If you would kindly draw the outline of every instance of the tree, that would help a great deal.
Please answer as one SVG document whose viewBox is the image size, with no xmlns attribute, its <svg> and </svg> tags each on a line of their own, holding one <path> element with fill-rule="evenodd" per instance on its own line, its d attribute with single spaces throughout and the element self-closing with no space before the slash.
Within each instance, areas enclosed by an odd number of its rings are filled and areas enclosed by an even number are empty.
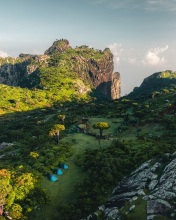
<svg viewBox="0 0 176 220">
<path fill-rule="evenodd" d="M 65 130 L 65 126 L 61 124 L 55 124 L 51 130 L 49 132 L 49 136 L 56 136 L 57 138 L 58 144 L 59 142 L 59 135 L 61 130 Z"/>
<path fill-rule="evenodd" d="M 95 129 L 99 129 L 100 133 L 100 137 L 102 137 L 103 131 L 105 129 L 107 129 L 111 126 L 106 122 L 99 122 L 93 125 L 94 130 Z"/>
<path fill-rule="evenodd" d="M 58 115 L 58 118 L 61 119 L 61 120 L 64 125 L 64 121 L 66 116 L 64 115 Z"/>
<path fill-rule="evenodd" d="M 10 184 L 10 176 L 11 178 L 9 171 L 5 169 L 1 169 L 0 172 L 0 217 L 3 213 L 3 207 L 7 202 L 7 197 L 12 189 L 12 186 Z"/>
</svg>

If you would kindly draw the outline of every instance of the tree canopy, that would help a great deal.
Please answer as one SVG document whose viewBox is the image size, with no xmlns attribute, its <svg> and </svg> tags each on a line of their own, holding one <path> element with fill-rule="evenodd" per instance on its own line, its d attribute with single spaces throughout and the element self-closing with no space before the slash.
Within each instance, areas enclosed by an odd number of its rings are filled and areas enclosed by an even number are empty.
<svg viewBox="0 0 176 220">
<path fill-rule="evenodd" d="M 95 129 L 99 129 L 100 131 L 100 136 L 102 136 L 103 130 L 106 129 L 110 128 L 110 125 L 106 122 L 99 122 L 93 125 L 94 130 Z"/>
</svg>

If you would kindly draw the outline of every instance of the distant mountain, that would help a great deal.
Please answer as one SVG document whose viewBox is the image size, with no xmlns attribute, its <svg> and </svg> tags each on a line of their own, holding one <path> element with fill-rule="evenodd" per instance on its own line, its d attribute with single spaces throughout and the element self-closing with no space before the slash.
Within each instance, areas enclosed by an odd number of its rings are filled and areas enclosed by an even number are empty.
<svg viewBox="0 0 176 220">
<path fill-rule="evenodd" d="M 0 83 L 12 86 L 16 86 L 25 87 L 30 89 L 34 88 L 51 90 L 53 89 L 58 92 L 65 87 L 68 91 L 69 87 L 75 88 L 76 92 L 81 95 L 92 92 L 97 97 L 109 99 L 116 99 L 120 97 L 121 90 L 120 85 L 120 73 L 113 73 L 114 66 L 113 59 L 113 55 L 107 47 L 104 51 L 94 49 L 84 45 L 73 49 L 70 45 L 68 40 L 64 39 L 56 40 L 50 48 L 45 51 L 44 55 L 40 55 L 20 54 L 18 58 L 13 58 L 9 57 L 4 59 L 0 57 Z"/>
<path fill-rule="evenodd" d="M 162 92 L 163 89 L 171 89 L 176 86 L 176 72 L 174 72 L 170 70 L 165 70 L 167 71 L 159 72 L 155 73 L 148 77 L 144 79 L 144 80 L 140 86 L 141 87 L 135 87 L 133 91 L 127 96 L 130 98 L 137 98 L 150 97 L 157 92 Z"/>
</svg>

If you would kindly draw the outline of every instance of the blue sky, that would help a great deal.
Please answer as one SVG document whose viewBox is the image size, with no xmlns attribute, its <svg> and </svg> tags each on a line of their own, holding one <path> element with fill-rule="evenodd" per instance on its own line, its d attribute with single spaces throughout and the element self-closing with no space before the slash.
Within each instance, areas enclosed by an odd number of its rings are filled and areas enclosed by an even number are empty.
<svg viewBox="0 0 176 220">
<path fill-rule="evenodd" d="M 21 53 L 28 53 L 41 54 L 57 39 L 64 38 L 68 39 L 72 47 L 83 45 L 93 46 L 96 49 L 102 49 L 109 47 L 114 54 L 115 70 L 121 73 L 122 87 L 122 94 L 128 94 L 135 86 L 139 86 L 144 78 L 155 72 L 170 69 L 174 71 L 176 70 L 175 60 L 176 50 L 176 0 L 29 0 L 0 0 L 0 56 L 12 56 L 16 57 Z"/>
</svg>

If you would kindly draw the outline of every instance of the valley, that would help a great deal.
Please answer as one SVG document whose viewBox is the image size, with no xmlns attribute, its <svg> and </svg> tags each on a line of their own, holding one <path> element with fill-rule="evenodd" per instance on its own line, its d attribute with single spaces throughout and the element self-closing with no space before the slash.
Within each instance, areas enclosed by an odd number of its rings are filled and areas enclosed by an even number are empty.
<svg viewBox="0 0 176 220">
<path fill-rule="evenodd" d="M 152 160 L 151 166 L 158 161 L 162 163 L 157 178 L 164 173 L 164 168 L 171 163 L 176 149 L 176 94 L 175 73 L 171 71 L 166 71 L 154 74 L 143 82 L 141 86 L 126 96 L 120 98 L 120 73 L 113 73 L 113 57 L 109 49 L 102 51 L 93 49 L 86 46 L 71 48 L 68 41 L 63 39 L 55 42 L 45 53 L 44 58 L 21 53 L 19 58 L 9 67 L 5 59 L 1 65 L 0 71 L 2 83 L 0 87 L 0 188 L 2 192 L 0 196 L 0 208 L 3 212 L 0 219 L 30 219 L 41 220 L 116 219 L 135 220 L 137 215 L 142 220 L 148 218 L 151 214 L 146 207 L 147 202 L 139 194 L 138 201 L 133 201 L 135 208 L 132 214 L 129 210 L 131 206 L 127 199 L 119 205 L 119 199 L 111 201 L 112 191 L 124 178 L 128 181 L 128 175 L 147 161 Z M 157 209 L 153 211 L 156 219 L 174 219 L 176 215 L 176 196 L 175 185 L 172 181 L 171 198 L 165 198 L 169 208 L 158 211 Z M 68 170 L 63 170 L 63 175 L 57 176 L 59 181 L 51 182 L 49 176 L 60 163 L 65 163 L 69 166 Z M 146 186 L 142 188 L 148 196 L 153 190 L 148 188 L 147 181 Z M 123 187 L 123 193 L 132 192 L 127 189 Z M 21 77 L 17 76 L 19 72 L 15 70 L 20 70 Z M 122 192 L 117 190 L 117 197 Z M 29 69 L 34 71 L 29 73 Z M 111 213 L 115 207 L 115 212 Z"/>
</svg>

